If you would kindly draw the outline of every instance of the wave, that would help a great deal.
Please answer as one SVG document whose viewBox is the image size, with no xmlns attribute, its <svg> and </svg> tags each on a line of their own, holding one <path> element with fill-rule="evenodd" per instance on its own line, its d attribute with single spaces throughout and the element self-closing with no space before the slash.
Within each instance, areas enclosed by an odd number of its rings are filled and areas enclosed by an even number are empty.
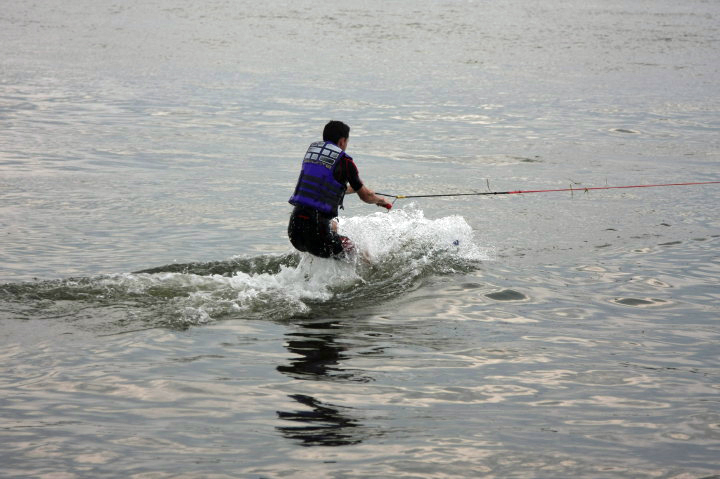
<svg viewBox="0 0 720 479">
<path fill-rule="evenodd" d="M 412 205 L 401 210 L 343 219 L 339 231 L 351 237 L 360 253 L 353 258 L 341 260 L 317 258 L 304 253 L 269 254 L 250 257 L 240 256 L 223 261 L 166 265 L 135 272 L 92 277 L 0 285 L 0 302 L 15 305 L 5 309 L 24 317 L 52 316 L 62 309 L 66 315 L 78 310 L 94 309 L 98 316 L 104 308 L 124 308 L 128 315 L 159 326 L 186 327 L 225 318 L 276 319 L 321 316 L 374 304 L 412 289 L 423 277 L 472 271 L 488 256 L 488 249 L 478 246 L 472 229 L 461 216 L 451 216 L 429 220 Z"/>
</svg>

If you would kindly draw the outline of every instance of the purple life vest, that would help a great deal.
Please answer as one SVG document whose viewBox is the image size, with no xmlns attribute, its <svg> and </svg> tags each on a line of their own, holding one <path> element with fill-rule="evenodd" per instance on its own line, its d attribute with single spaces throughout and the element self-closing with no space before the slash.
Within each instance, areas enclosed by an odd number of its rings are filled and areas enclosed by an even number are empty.
<svg viewBox="0 0 720 479">
<path fill-rule="evenodd" d="M 311 144 L 306 153 L 303 161 L 301 170 L 295 190 L 289 201 L 290 204 L 309 207 L 317 210 L 327 216 L 338 216 L 338 207 L 342 207 L 343 198 L 346 191 L 346 185 L 336 181 L 333 175 L 341 159 L 346 156 L 342 149 L 332 142 L 320 141 Z"/>
</svg>

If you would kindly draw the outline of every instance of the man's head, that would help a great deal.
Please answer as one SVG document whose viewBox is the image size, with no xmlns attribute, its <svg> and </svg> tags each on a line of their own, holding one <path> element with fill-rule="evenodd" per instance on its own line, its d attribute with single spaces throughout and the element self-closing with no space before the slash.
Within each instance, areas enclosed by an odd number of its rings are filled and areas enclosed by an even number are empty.
<svg viewBox="0 0 720 479">
<path fill-rule="evenodd" d="M 350 127 L 341 121 L 330 121 L 325 126 L 323 132 L 323 141 L 329 141 L 334 143 L 344 149 L 344 145 L 346 145 L 349 137 Z M 341 145 L 341 139 L 344 139 L 343 145 Z"/>
</svg>

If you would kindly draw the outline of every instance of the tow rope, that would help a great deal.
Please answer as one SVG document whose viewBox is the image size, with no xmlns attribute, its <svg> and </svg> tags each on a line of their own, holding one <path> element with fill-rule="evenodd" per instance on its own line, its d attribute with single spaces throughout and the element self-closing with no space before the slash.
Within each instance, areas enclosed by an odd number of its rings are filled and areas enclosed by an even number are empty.
<svg viewBox="0 0 720 479">
<path fill-rule="evenodd" d="M 475 192 L 457 193 L 433 194 L 395 195 L 375 192 L 379 195 L 394 198 L 393 203 L 398 199 L 421 198 L 446 197 L 469 196 L 505 195 L 518 194 L 540 193 L 561 192 L 588 192 L 594 190 L 626 189 L 637 188 L 665 187 L 674 186 L 682 186 L 720 184 L 720 181 L 705 181 L 703 182 L 669 183 L 661 184 L 651 184 L 618 186 L 588 187 L 574 187 L 555 189 L 527 190 L 501 191 Z"/>
</svg>

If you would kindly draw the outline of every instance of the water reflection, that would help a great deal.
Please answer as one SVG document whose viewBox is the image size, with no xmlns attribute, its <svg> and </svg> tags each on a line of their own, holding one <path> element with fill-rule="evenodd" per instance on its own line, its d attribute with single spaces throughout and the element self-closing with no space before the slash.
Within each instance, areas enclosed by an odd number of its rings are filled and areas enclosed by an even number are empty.
<svg viewBox="0 0 720 479">
<path fill-rule="evenodd" d="M 347 347 L 337 341 L 337 337 L 341 326 L 335 322 L 327 322 L 302 325 L 307 331 L 286 334 L 288 350 L 301 357 L 294 360 L 288 365 L 278 366 L 277 370 L 282 373 L 294 378 L 303 380 L 334 381 L 340 380 L 366 382 L 372 380 L 356 371 L 346 370 L 341 367 L 341 361 L 347 360 Z"/>
<path fill-rule="evenodd" d="M 348 358 L 347 347 L 337 341 L 341 326 L 335 322 L 325 322 L 302 325 L 306 330 L 299 332 L 288 333 L 286 347 L 300 358 L 295 358 L 287 365 L 277 366 L 278 371 L 295 379 L 316 381 L 367 382 L 371 379 L 354 371 L 343 369 L 341 363 Z M 279 426 L 275 428 L 287 438 L 297 440 L 304 446 L 341 446 L 361 443 L 368 431 L 352 415 L 353 409 L 323 402 L 311 396 L 303 394 L 294 394 L 287 396 L 302 405 L 303 409 L 291 412 L 277 411 L 278 418 L 300 424 L 296 426 Z"/>
<path fill-rule="evenodd" d="M 303 405 L 310 407 L 311 411 L 306 410 L 290 412 L 278 411 L 278 417 L 285 420 L 297 422 L 303 424 L 296 426 L 278 426 L 277 428 L 285 437 L 299 441 L 305 446 L 341 446 L 361 443 L 362 439 L 355 429 L 360 425 L 357 420 L 349 416 L 346 411 L 350 409 L 323 403 L 310 396 L 298 394 L 288 396 Z"/>
</svg>

